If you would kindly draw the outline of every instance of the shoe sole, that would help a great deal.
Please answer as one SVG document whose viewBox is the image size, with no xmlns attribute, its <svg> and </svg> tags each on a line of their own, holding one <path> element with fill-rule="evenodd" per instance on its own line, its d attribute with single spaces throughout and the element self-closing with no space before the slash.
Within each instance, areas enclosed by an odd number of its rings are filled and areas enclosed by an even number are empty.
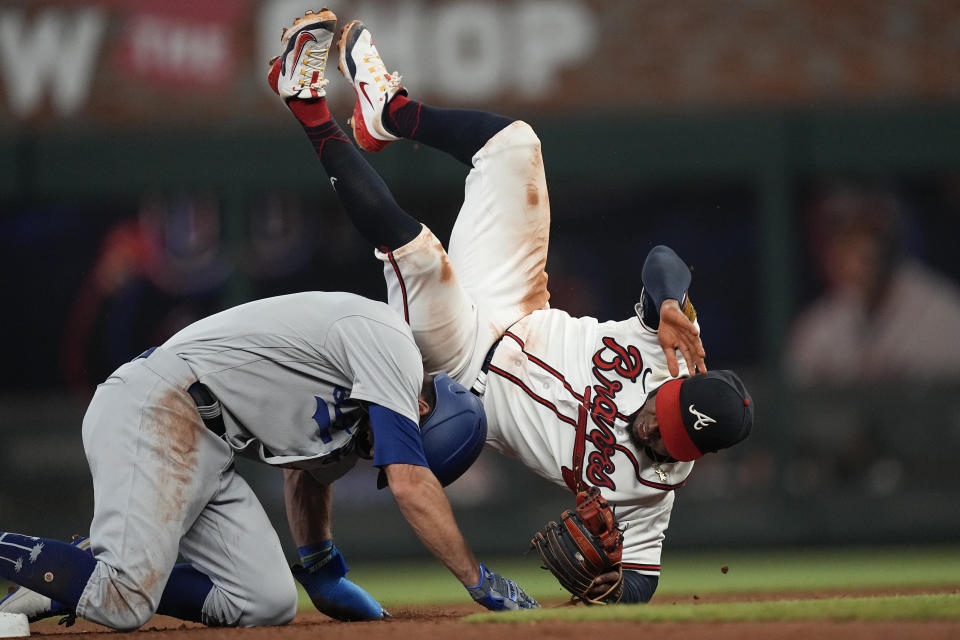
<svg viewBox="0 0 960 640">
<path fill-rule="evenodd" d="M 394 141 L 381 140 L 370 135 L 362 114 L 361 97 L 349 73 L 346 59 L 347 53 L 347 44 L 351 33 L 356 26 L 364 27 L 362 21 L 354 20 L 343 27 L 340 38 L 337 44 L 340 51 L 338 69 L 345 78 L 350 82 L 354 89 L 356 101 L 352 116 L 348 119 L 348 123 L 351 127 L 358 146 L 362 149 L 369 152 L 379 152 Z"/>
<path fill-rule="evenodd" d="M 308 26 L 315 23 L 331 22 L 335 29 L 337 19 L 336 15 L 325 6 L 320 11 L 315 13 L 308 10 L 303 17 L 299 17 L 295 18 L 293 24 L 289 27 L 284 27 L 283 33 L 281 39 L 281 46 L 285 49 L 288 41 L 304 27 Z"/>
<path fill-rule="evenodd" d="M 348 72 L 346 61 L 346 41 L 353 28 L 364 23 L 356 19 L 350 22 L 342 28 L 340 38 L 336 44 L 339 50 L 339 56 L 338 69 L 345 78 L 352 83 L 353 81 Z"/>
</svg>

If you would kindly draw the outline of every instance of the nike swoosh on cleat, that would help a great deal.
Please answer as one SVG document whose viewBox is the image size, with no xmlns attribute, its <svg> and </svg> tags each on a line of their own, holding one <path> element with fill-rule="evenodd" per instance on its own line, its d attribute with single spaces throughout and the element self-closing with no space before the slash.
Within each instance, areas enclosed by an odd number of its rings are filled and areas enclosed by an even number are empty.
<svg viewBox="0 0 960 640">
<path fill-rule="evenodd" d="M 371 106 L 371 107 L 375 107 L 372 101 L 369 97 L 367 93 L 365 87 L 369 84 L 364 82 L 360 82 L 358 86 L 360 90 Z"/>
<path fill-rule="evenodd" d="M 305 32 L 300 34 L 297 38 L 294 54 L 290 61 L 294 63 L 298 59 L 303 48 L 307 42 L 311 41 L 318 42 L 313 33 Z"/>
</svg>

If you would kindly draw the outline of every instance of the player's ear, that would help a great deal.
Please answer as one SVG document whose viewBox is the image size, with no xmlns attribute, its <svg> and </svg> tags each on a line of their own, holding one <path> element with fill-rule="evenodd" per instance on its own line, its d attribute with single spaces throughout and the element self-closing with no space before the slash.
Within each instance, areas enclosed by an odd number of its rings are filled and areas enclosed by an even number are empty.
<svg viewBox="0 0 960 640">
<path fill-rule="evenodd" d="M 419 416 L 421 417 L 425 416 L 431 412 L 431 408 L 426 399 L 422 396 L 418 396 L 418 400 Z"/>
<path fill-rule="evenodd" d="M 423 382 L 420 394 L 418 398 L 419 415 L 422 418 L 431 412 L 436 403 L 436 391 L 434 387 L 434 383 L 433 376 L 426 376 Z"/>
</svg>

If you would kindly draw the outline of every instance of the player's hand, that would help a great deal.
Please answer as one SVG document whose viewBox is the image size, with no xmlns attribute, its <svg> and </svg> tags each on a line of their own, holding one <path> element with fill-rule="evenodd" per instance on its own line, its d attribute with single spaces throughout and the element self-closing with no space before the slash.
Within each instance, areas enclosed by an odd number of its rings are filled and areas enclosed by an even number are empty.
<svg viewBox="0 0 960 640">
<path fill-rule="evenodd" d="M 615 585 L 620 578 L 620 573 L 615 571 L 599 574 L 594 580 L 590 588 L 586 591 L 586 595 L 591 598 L 599 598 L 607 594 L 613 585 Z"/>
<path fill-rule="evenodd" d="M 480 576 L 480 581 L 475 587 L 466 587 L 473 599 L 486 608 L 495 611 L 540 608 L 539 603 L 525 593 L 521 587 L 514 581 L 489 570 L 486 566 L 480 562 L 479 566 Z"/>
<path fill-rule="evenodd" d="M 329 556 L 308 569 L 298 564 L 292 567 L 292 574 L 302 586 L 318 610 L 331 617 L 343 621 L 360 621 L 381 619 L 390 616 L 375 599 L 363 589 L 345 577 L 347 569 L 339 550 L 333 547 Z"/>
<path fill-rule="evenodd" d="M 705 362 L 705 351 L 699 336 L 699 329 L 682 311 L 677 300 L 667 299 L 660 305 L 660 319 L 658 333 L 658 339 L 666 357 L 669 371 L 671 376 L 676 377 L 680 375 L 679 364 L 676 353 L 679 349 L 686 362 L 689 374 L 694 376 L 697 371 L 704 374 L 707 370 Z"/>
</svg>

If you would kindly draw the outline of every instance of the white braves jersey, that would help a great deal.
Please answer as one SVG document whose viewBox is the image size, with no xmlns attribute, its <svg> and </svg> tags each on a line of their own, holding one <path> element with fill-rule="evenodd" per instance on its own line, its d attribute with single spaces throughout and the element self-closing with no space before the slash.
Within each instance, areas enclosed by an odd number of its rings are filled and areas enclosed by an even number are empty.
<svg viewBox="0 0 960 640">
<path fill-rule="evenodd" d="M 649 392 L 671 378 L 655 331 L 645 328 L 637 317 L 618 322 L 601 322 L 589 317 L 574 318 L 562 310 L 536 310 L 509 329 L 495 353 L 489 369 L 484 403 L 488 418 L 488 444 L 507 455 L 520 459 L 526 466 L 548 480 L 572 489 L 595 485 L 612 505 L 624 531 L 623 568 L 650 574 L 659 573 L 661 547 L 673 503 L 673 490 L 684 484 L 692 468 L 693 462 L 656 463 L 630 441 L 627 419 L 642 406 Z M 680 357 L 681 372 L 687 367 Z"/>
<path fill-rule="evenodd" d="M 201 382 L 208 387 L 222 405 L 227 441 L 236 451 L 270 464 L 308 469 L 320 480 L 332 481 L 350 469 L 358 458 L 351 444 L 364 413 L 358 401 L 376 403 L 417 422 L 419 418 L 417 400 L 423 380 L 422 358 L 408 326 L 385 304 L 348 293 L 330 292 L 307 292 L 261 300 L 237 306 L 194 323 L 173 336 L 162 347 L 185 360 Z"/>
</svg>

